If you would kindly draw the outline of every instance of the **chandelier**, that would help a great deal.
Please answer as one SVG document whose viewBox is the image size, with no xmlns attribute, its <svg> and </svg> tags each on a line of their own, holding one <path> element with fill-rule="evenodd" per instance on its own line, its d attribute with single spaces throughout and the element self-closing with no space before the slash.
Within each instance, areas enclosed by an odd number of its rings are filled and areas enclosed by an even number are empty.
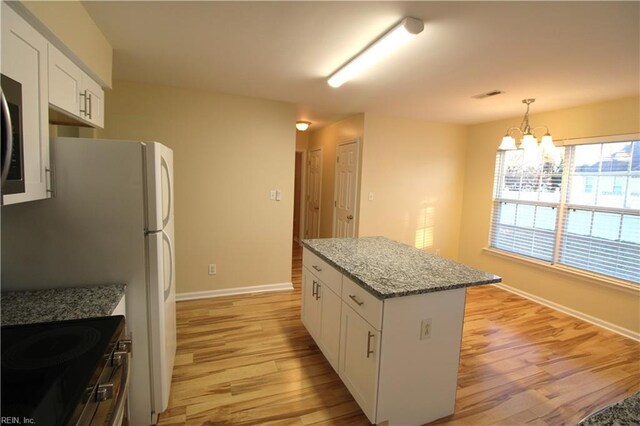
<svg viewBox="0 0 640 426">
<path fill-rule="evenodd" d="M 544 152 L 549 152 L 555 148 L 551 134 L 546 126 L 531 127 L 529 123 L 529 118 L 528 116 L 531 103 L 535 102 L 535 99 L 531 98 L 527 99 L 523 99 L 522 103 L 526 104 L 527 108 L 520 127 L 512 127 L 507 130 L 498 149 L 501 150 L 509 150 L 522 149 L 526 151 L 531 151 L 537 149 L 538 147 Z M 541 138 L 539 147 L 535 132 L 542 128 L 545 132 L 545 134 Z M 521 136 L 519 149 L 516 146 L 514 135 L 519 132 Z"/>
</svg>

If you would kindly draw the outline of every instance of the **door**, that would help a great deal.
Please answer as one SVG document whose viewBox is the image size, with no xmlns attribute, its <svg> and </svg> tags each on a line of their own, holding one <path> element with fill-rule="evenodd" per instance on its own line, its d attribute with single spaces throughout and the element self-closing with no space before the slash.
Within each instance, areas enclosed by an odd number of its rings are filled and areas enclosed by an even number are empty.
<svg viewBox="0 0 640 426">
<path fill-rule="evenodd" d="M 60 109 L 76 116 L 80 116 L 80 90 L 83 73 L 77 65 L 76 65 L 56 48 L 52 45 L 48 45 L 49 81 L 49 104 Z"/>
<path fill-rule="evenodd" d="M 334 230 L 334 237 L 338 238 L 355 236 L 355 207 L 357 199 L 358 153 L 358 140 L 338 145 L 337 154 L 335 199 Z"/>
<path fill-rule="evenodd" d="M 316 291 L 319 298 L 321 314 L 320 317 L 320 332 L 319 341 L 321 345 L 321 349 L 323 353 L 336 372 L 338 372 L 339 360 L 340 336 L 340 327 L 342 302 L 340 297 L 336 294 L 326 285 L 320 283 L 317 287 Z"/>
<path fill-rule="evenodd" d="M 322 170 L 322 149 L 311 150 L 309 154 L 308 167 L 307 190 L 306 194 L 307 200 L 306 205 L 305 238 L 319 238 L 321 190 Z"/>
<path fill-rule="evenodd" d="M 21 118 L 22 122 L 23 160 L 23 173 L 25 188 L 23 193 L 7 194 L 3 196 L 3 204 L 10 204 L 48 198 L 47 183 L 49 164 L 48 82 L 47 40 L 33 28 L 3 1 L 1 7 L 1 73 L 21 84 L 22 102 Z"/>
<path fill-rule="evenodd" d="M 380 333 L 361 317 L 344 302 L 342 306 L 339 370 L 339 375 L 367 417 L 372 423 L 376 424 L 377 391 L 378 385 L 380 338 Z"/>
<path fill-rule="evenodd" d="M 167 409 L 176 349 L 175 276 L 173 177 L 173 150 L 155 142 L 145 144 L 147 167 L 147 183 L 149 254 L 149 280 L 152 356 L 154 399 L 154 411 L 158 413 Z"/>
<path fill-rule="evenodd" d="M 309 271 L 303 267 L 302 290 L 301 318 L 303 323 L 308 331 L 315 339 L 319 338 L 320 320 L 320 303 L 318 303 L 317 293 L 318 279 Z"/>
</svg>

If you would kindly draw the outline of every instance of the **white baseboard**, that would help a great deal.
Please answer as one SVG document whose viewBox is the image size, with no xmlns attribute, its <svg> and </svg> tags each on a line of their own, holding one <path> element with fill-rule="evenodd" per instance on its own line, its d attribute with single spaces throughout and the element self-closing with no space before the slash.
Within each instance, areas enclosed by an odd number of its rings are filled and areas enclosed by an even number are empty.
<svg viewBox="0 0 640 426">
<path fill-rule="evenodd" d="M 286 291 L 293 290 L 293 286 L 291 282 L 284 283 L 280 283 L 243 287 L 195 292 L 179 293 L 176 294 L 176 301 L 181 301 L 201 299 L 237 295 L 255 293 L 281 291 Z"/>
<path fill-rule="evenodd" d="M 529 293 L 504 284 L 492 284 L 495 286 L 506 291 L 510 292 L 540 304 L 561 312 L 610 331 L 640 342 L 640 333 L 627 329 L 573 309 L 567 307 Z"/>
</svg>

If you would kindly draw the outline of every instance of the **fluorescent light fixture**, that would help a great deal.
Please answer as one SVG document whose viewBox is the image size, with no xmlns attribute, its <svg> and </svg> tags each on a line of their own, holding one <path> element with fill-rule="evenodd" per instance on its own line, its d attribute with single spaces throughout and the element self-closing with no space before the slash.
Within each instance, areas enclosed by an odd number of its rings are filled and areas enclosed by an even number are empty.
<svg viewBox="0 0 640 426">
<path fill-rule="evenodd" d="M 354 58 L 330 76 L 327 83 L 335 89 L 356 76 L 365 69 L 371 66 L 408 41 L 424 30 L 424 22 L 418 18 L 406 17 L 397 25 L 361 52 Z"/>
<path fill-rule="evenodd" d="M 297 131 L 298 130 L 302 132 L 306 131 L 309 127 L 311 123 L 306 121 L 297 121 L 296 124 Z"/>
</svg>

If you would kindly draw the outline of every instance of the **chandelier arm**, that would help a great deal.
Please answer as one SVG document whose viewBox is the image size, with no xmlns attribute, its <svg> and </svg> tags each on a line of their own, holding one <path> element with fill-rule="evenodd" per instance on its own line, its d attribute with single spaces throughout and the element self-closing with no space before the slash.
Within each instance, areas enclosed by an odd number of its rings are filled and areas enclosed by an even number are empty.
<svg viewBox="0 0 640 426">
<path fill-rule="evenodd" d="M 546 126 L 537 126 L 535 127 L 530 129 L 530 132 L 533 134 L 536 130 L 540 129 L 544 129 L 547 134 L 550 133 L 548 127 Z"/>
<path fill-rule="evenodd" d="M 507 130 L 506 134 L 511 135 L 512 130 L 513 131 L 517 131 L 520 132 L 521 135 L 524 134 L 524 133 L 521 128 L 517 127 L 512 127 Z"/>
</svg>

